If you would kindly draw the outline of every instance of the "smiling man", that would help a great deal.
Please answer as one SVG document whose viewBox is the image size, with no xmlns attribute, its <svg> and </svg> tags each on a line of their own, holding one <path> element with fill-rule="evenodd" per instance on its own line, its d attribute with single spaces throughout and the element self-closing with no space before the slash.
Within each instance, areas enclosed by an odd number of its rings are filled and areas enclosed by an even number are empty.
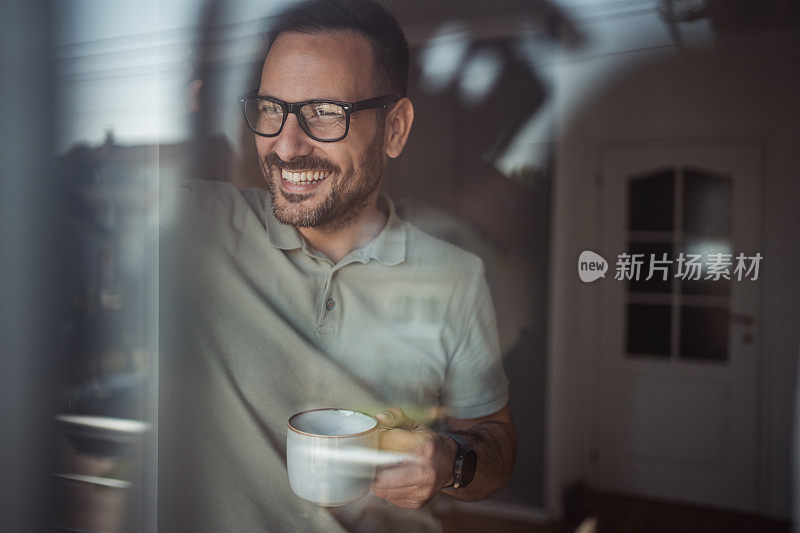
<svg viewBox="0 0 800 533">
<path fill-rule="evenodd" d="M 488 496 L 511 479 L 516 448 L 516 434 L 509 414 L 507 384 L 501 365 L 494 312 L 480 259 L 423 233 L 398 217 L 390 199 L 379 191 L 387 160 L 402 155 L 415 113 L 407 95 L 408 55 L 406 40 L 393 16 L 370 0 L 315 0 L 294 5 L 275 19 L 258 89 L 241 100 L 244 119 L 253 134 L 266 187 L 240 192 L 228 183 L 188 181 L 184 214 L 170 237 L 162 282 L 171 303 L 161 313 L 168 318 L 160 368 L 159 523 L 167 531 L 316 531 L 439 530 L 427 504 L 441 492 L 466 501 Z M 381 433 L 381 447 L 409 454 L 402 464 L 379 468 L 369 495 L 346 506 L 328 509 L 307 502 L 291 493 L 285 463 L 286 420 L 297 411 L 325 407 L 342 407 L 372 413 L 390 430 Z"/>
<path fill-rule="evenodd" d="M 321 33 L 280 32 L 274 41 L 264 64 L 258 93 L 244 100 L 245 117 L 250 128 L 255 133 L 260 162 L 273 202 L 273 213 L 279 222 L 298 228 L 314 249 L 322 252 L 335 262 L 352 250 L 365 245 L 385 227 L 386 216 L 377 206 L 380 183 L 387 157 L 397 157 L 403 149 L 414 116 L 410 100 L 390 94 L 373 97 L 375 89 L 390 90 L 373 81 L 378 74 L 373 71 L 371 45 L 365 37 L 354 32 L 341 30 Z M 391 123 L 387 118 L 387 109 L 391 109 Z M 353 105 L 341 105 L 343 100 Z M 353 61 L 362 57 L 367 61 Z"/>
</svg>

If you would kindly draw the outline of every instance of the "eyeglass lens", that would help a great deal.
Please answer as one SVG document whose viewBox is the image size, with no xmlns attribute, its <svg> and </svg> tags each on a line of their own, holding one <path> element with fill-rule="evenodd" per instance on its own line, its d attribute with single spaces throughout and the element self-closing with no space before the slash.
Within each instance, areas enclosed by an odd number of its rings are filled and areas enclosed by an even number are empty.
<svg viewBox="0 0 800 533">
<path fill-rule="evenodd" d="M 346 126 L 346 113 L 343 107 L 337 104 L 322 102 L 312 102 L 301 106 L 300 111 L 301 119 L 313 136 L 322 139 L 336 139 L 341 137 L 345 134 Z M 278 133 L 284 120 L 282 107 L 276 103 L 267 100 L 256 98 L 248 98 L 245 102 L 245 109 L 246 117 L 250 126 L 258 132 L 267 135 L 274 135 Z"/>
</svg>

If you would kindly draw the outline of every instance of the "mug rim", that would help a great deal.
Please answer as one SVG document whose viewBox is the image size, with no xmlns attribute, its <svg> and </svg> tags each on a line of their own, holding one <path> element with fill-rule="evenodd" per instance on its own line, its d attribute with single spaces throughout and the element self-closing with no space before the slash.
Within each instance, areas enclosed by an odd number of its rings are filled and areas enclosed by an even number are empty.
<svg viewBox="0 0 800 533">
<path fill-rule="evenodd" d="M 332 408 L 321 408 L 311 409 L 299 412 L 291 416 L 288 420 L 287 425 L 290 430 L 302 435 L 321 438 L 347 438 L 365 435 L 366 434 L 379 428 L 379 422 L 374 416 L 358 411 L 352 409 L 338 408 L 330 407 Z M 343 435 L 324 435 L 306 432 L 300 430 L 292 426 L 292 421 L 299 416 L 316 411 L 349 411 L 353 413 L 357 413 L 372 419 L 376 424 L 372 427 L 362 432 Z"/>
</svg>

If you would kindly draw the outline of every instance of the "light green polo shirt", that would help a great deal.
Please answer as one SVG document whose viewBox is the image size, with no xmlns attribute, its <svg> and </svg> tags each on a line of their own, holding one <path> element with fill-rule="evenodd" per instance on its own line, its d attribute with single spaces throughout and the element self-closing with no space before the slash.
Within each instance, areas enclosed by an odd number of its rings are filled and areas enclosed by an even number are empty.
<svg viewBox="0 0 800 533">
<path fill-rule="evenodd" d="M 269 194 L 260 188 L 241 192 L 225 182 L 190 181 L 184 186 L 182 217 L 163 245 L 164 267 L 162 273 L 164 337 L 160 372 L 160 521 L 167 531 L 319 531 L 388 529 L 429 531 L 438 528 L 427 511 L 402 510 L 371 495 L 332 512 L 303 501 L 290 491 L 285 464 L 286 423 L 290 415 L 302 410 L 323 407 L 342 407 L 374 413 L 394 404 L 422 420 L 441 407 L 452 418 L 475 418 L 499 411 L 508 401 L 507 382 L 501 366 L 494 311 L 480 258 L 428 235 L 400 219 L 388 197 L 381 197 L 389 218 L 384 229 L 372 242 L 335 263 L 309 247 L 297 230 L 274 220 Z"/>
</svg>

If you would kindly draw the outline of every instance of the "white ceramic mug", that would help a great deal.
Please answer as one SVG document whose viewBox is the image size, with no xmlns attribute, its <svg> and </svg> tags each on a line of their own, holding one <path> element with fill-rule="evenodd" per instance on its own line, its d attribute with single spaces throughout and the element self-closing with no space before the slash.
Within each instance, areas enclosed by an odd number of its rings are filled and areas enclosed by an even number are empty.
<svg viewBox="0 0 800 533">
<path fill-rule="evenodd" d="M 301 498 L 323 506 L 339 506 L 355 501 L 368 493 L 378 463 L 379 427 L 378 422 L 374 417 L 351 410 L 332 408 L 308 410 L 296 414 L 288 420 L 287 443 L 287 466 L 291 488 Z"/>
</svg>

